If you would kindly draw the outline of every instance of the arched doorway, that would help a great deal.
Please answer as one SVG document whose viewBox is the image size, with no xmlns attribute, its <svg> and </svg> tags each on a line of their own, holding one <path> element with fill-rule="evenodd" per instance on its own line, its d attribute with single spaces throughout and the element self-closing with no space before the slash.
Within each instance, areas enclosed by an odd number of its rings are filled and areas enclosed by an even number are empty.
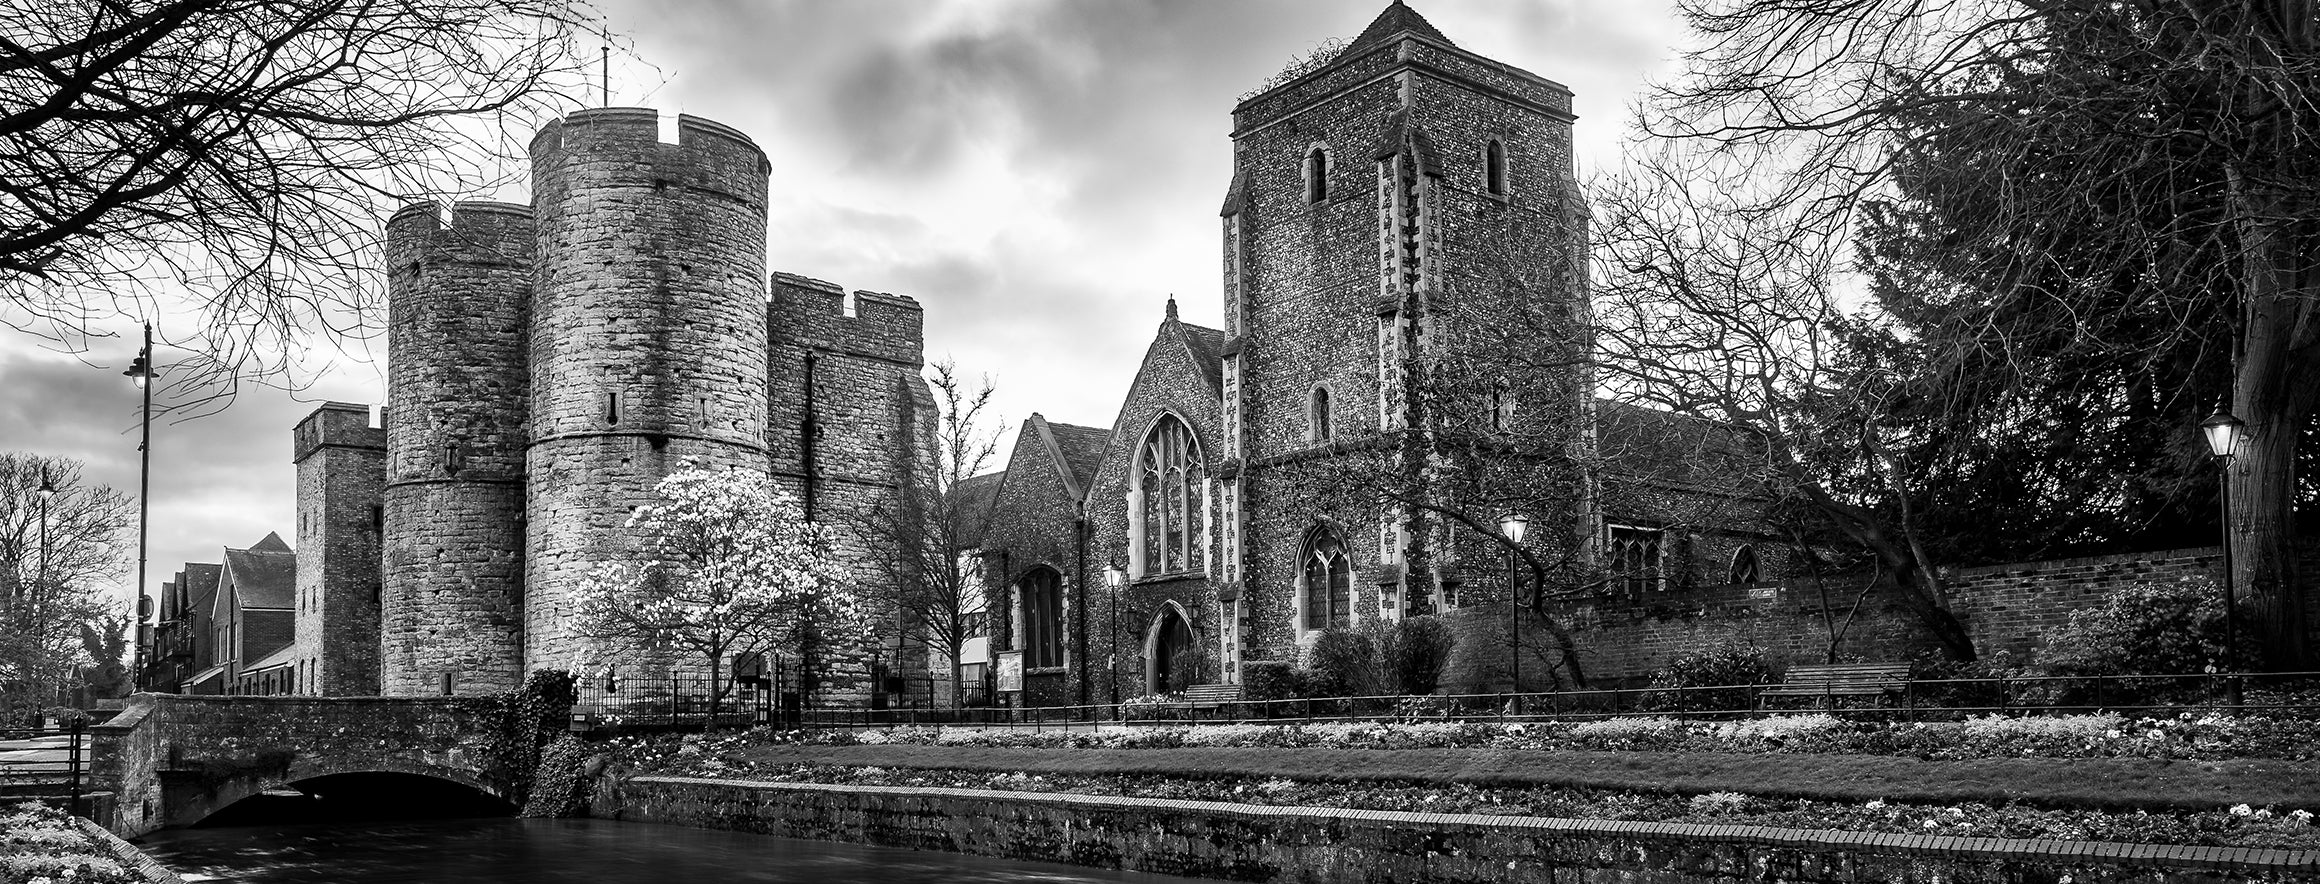
<svg viewBox="0 0 2320 884">
<path fill-rule="evenodd" d="M 1147 641 L 1147 692 L 1155 694 L 1181 691 L 1199 681 L 1201 674 L 1199 651 L 1191 626 L 1177 605 L 1169 603 L 1164 606 L 1149 631 Z"/>
</svg>

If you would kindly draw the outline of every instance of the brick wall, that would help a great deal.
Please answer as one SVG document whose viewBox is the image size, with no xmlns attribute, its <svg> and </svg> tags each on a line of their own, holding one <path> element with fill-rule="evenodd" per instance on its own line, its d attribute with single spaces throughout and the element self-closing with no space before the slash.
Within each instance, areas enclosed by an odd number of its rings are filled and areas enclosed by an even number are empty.
<svg viewBox="0 0 2320 884">
<path fill-rule="evenodd" d="M 1902 661 L 1934 648 L 1912 616 L 1875 592 L 1853 607 L 1862 585 L 1858 576 L 1844 575 L 1817 581 L 1809 577 L 1748 585 L 1700 585 L 1638 595 L 1609 595 L 1559 606 L 1553 613 L 1571 631 L 1591 680 L 1613 684 L 1642 680 L 1677 656 L 1725 642 L 1765 648 L 1775 666 L 1823 661 L 1835 631 L 1844 634 L 1836 649 L 1841 660 Z M 2003 652 L 2024 663 L 2040 647 L 2044 634 L 2067 622 L 2072 612 L 2100 603 L 2105 593 L 2124 586 L 2217 577 L 2219 561 L 2217 550 L 2201 548 L 1952 569 L 1944 573 L 1954 611 L 1985 657 Z M 1495 629 L 1505 632 L 1504 616 L 1495 619 Z"/>
</svg>

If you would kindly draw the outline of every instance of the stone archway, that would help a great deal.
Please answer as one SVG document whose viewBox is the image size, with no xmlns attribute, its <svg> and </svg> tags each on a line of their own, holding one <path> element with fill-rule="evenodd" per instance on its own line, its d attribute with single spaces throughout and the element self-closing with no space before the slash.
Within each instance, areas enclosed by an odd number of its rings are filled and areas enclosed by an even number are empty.
<svg viewBox="0 0 2320 884">
<path fill-rule="evenodd" d="M 1145 643 L 1147 693 L 1155 694 L 1181 691 L 1200 677 L 1197 668 L 1189 672 L 1180 671 L 1184 664 L 1195 658 L 1199 652 L 1199 644 L 1189 619 L 1179 605 L 1172 601 L 1164 603 L 1148 629 Z"/>
</svg>

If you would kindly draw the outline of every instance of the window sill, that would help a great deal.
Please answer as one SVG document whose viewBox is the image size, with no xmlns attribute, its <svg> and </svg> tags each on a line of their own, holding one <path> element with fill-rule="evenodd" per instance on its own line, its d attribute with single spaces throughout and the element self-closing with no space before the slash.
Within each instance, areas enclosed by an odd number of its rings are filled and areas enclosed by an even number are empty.
<svg viewBox="0 0 2320 884">
<path fill-rule="evenodd" d="M 1155 584 L 1199 579 L 1203 579 L 1207 576 L 1203 570 L 1184 570 L 1151 574 L 1131 579 L 1129 583 L 1133 585 Z"/>
</svg>

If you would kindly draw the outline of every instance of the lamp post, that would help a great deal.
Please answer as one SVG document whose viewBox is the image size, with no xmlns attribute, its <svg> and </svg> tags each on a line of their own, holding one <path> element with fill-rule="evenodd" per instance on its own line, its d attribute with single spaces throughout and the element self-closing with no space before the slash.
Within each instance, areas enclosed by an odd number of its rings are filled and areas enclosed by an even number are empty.
<svg viewBox="0 0 2320 884">
<path fill-rule="evenodd" d="M 133 672 L 141 672 L 146 651 L 140 634 L 143 623 L 147 560 L 150 462 L 150 437 L 152 382 L 157 374 L 152 364 L 152 330 L 149 322 L 144 324 L 142 349 L 130 368 L 122 374 L 131 378 L 139 388 L 142 396 L 141 415 L 139 521 L 138 526 L 138 570 L 131 610 L 132 615 L 129 636 L 132 645 L 130 663 Z"/>
<path fill-rule="evenodd" d="M 1110 701 L 1116 708 L 1120 701 L 1116 661 L 1118 642 L 1118 614 L 1119 594 L 1125 580 L 1125 571 L 1115 562 L 1105 568 L 1104 577 L 1110 596 L 1110 606 L 1107 618 L 1107 630 L 1110 635 L 1110 648 L 1107 659 L 1107 676 L 1110 683 Z"/>
<path fill-rule="evenodd" d="M 1516 694 L 1514 700 L 1518 713 L 1520 709 L 1520 642 L 1519 621 L 1520 573 L 1518 569 L 1518 551 L 1527 531 L 1528 517 L 1518 512 L 1505 515 L 1500 520 L 1499 524 L 1503 534 L 1509 542 L 1508 555 L 1510 633 L 1510 669 L 1513 688 Z"/>
<path fill-rule="evenodd" d="M 2220 410 L 2202 423 L 2201 428 L 2211 453 L 2218 464 L 2222 534 L 2221 553 L 2226 632 L 2224 654 L 2227 673 L 2237 668 L 2237 640 L 2235 578 L 2232 547 L 2232 511 L 2230 487 L 2230 467 L 2240 432 L 2245 423 L 2227 410 Z M 2227 675 L 2227 682 L 2231 703 L 2236 707 L 2241 704 L 2241 690 L 2238 678 Z"/>
</svg>

